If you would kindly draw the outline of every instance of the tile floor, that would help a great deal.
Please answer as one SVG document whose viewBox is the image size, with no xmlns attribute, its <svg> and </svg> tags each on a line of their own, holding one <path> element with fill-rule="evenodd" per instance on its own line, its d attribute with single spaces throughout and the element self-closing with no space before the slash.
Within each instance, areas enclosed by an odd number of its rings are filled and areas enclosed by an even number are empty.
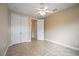
<svg viewBox="0 0 79 59">
<path fill-rule="evenodd" d="M 28 42 L 24 43 L 20 43 L 9 47 L 8 52 L 7 50 L 6 56 L 79 56 L 79 51 L 73 50 L 59 45 L 57 45 L 47 41 L 44 41 L 33 39 L 32 42 L 26 43 Z"/>
</svg>

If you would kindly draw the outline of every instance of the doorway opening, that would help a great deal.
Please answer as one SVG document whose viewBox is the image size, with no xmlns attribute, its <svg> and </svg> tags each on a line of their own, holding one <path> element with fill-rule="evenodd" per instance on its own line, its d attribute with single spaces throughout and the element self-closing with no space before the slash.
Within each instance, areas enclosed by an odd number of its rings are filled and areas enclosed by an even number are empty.
<svg viewBox="0 0 79 59">
<path fill-rule="evenodd" d="M 32 19 L 32 28 L 31 28 L 32 40 L 37 40 L 37 20 Z"/>
<path fill-rule="evenodd" d="M 31 27 L 32 25 L 31 30 L 31 36 L 32 40 L 44 40 L 44 19 L 39 19 L 35 20 L 37 19 L 32 19 L 31 23 L 32 21 Z"/>
</svg>

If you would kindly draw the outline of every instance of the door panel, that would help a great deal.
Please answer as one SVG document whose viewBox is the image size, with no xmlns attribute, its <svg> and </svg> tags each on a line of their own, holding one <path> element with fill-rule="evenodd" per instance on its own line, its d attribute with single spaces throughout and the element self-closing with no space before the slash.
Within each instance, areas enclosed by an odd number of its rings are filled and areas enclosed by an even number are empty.
<svg viewBox="0 0 79 59">
<path fill-rule="evenodd" d="M 37 20 L 37 39 L 40 40 L 44 40 L 44 20 Z"/>
<path fill-rule="evenodd" d="M 28 32 L 30 28 L 29 29 L 29 25 L 28 18 L 27 18 L 24 16 L 22 16 L 21 20 L 22 18 L 21 23 L 21 36 L 22 40 L 20 41 L 25 42 L 30 38 L 28 38 L 29 33 Z M 26 38 L 27 40 L 25 40 Z"/>
</svg>

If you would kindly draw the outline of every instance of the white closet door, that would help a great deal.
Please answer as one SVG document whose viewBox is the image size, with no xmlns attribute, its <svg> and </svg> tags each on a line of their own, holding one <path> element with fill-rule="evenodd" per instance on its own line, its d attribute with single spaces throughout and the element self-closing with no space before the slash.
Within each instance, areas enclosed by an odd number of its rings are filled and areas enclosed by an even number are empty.
<svg viewBox="0 0 79 59">
<path fill-rule="evenodd" d="M 30 28 L 29 24 L 30 25 L 29 21 L 31 21 L 27 18 L 29 17 L 19 15 L 12 13 L 11 16 L 11 44 L 15 44 L 24 42 L 28 42 L 31 41 L 31 37 L 30 32 L 31 34 Z"/>
<path fill-rule="evenodd" d="M 31 33 L 29 23 L 30 25 L 28 17 L 24 16 L 22 16 L 21 19 L 21 41 L 24 42 L 28 42 L 31 40 L 30 36 L 31 38 L 30 33 Z"/>
<path fill-rule="evenodd" d="M 11 14 L 11 44 L 13 44 L 20 43 L 21 39 L 20 32 L 20 27 L 21 29 L 20 24 L 20 16 L 15 14 Z"/>
<path fill-rule="evenodd" d="M 44 40 L 44 20 L 40 19 L 41 20 L 37 20 L 37 39 L 40 40 Z"/>
</svg>

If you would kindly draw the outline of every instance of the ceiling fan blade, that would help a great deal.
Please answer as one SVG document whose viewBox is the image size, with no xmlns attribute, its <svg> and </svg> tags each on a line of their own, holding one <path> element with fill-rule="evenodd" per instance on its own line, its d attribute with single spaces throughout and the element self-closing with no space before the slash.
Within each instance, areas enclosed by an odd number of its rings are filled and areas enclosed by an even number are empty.
<svg viewBox="0 0 79 59">
<path fill-rule="evenodd" d="M 46 10 L 45 12 L 49 13 L 53 13 L 53 11 Z"/>
<path fill-rule="evenodd" d="M 39 10 L 37 11 L 43 10 L 39 8 L 35 8 L 35 10 Z"/>
</svg>

